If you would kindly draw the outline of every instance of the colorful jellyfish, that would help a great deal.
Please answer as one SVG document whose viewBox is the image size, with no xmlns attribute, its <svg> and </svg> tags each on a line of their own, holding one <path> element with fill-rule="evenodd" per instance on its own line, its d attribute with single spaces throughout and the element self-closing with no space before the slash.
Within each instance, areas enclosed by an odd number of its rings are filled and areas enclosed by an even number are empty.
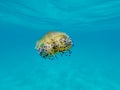
<svg viewBox="0 0 120 90">
<path fill-rule="evenodd" d="M 50 59 L 54 59 L 54 56 L 55 58 L 58 54 L 62 56 L 63 55 L 67 53 L 65 52 L 69 53 L 69 57 L 72 52 L 70 49 L 72 48 L 73 44 L 72 40 L 70 38 L 67 34 L 62 32 L 58 32 L 54 31 L 55 32 L 49 32 L 43 37 L 39 40 L 37 42 L 35 48 L 39 53 L 40 55 L 41 56 L 46 59 L 46 58 Z"/>
</svg>

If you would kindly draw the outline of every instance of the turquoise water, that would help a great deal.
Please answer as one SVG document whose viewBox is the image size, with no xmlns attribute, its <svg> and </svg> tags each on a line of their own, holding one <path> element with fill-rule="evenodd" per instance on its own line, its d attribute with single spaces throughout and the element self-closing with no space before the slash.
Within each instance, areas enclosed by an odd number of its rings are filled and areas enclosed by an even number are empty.
<svg viewBox="0 0 120 90">
<path fill-rule="evenodd" d="M 120 0 L 0 0 L 0 90 L 120 90 Z M 34 48 L 37 40 L 41 37 L 47 32 L 52 30 L 61 31 L 65 32 L 70 35 L 75 45 L 72 49 L 73 52 L 71 56 L 64 56 L 59 58 L 52 61 L 42 59 Z"/>
</svg>

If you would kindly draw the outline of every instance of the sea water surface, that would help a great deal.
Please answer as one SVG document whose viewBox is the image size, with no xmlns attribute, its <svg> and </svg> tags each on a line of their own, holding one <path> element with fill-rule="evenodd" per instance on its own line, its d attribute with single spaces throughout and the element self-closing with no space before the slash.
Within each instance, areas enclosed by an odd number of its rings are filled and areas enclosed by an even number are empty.
<svg viewBox="0 0 120 90">
<path fill-rule="evenodd" d="M 120 0 L 0 0 L 0 90 L 120 90 Z M 67 33 L 72 39 L 75 45 L 72 49 L 73 54 L 72 52 L 71 56 L 64 56 L 54 60 L 45 60 L 39 56 L 37 52 L 34 48 L 37 40 L 41 37 L 48 32 L 53 30 L 57 31 L 61 31 Z"/>
</svg>

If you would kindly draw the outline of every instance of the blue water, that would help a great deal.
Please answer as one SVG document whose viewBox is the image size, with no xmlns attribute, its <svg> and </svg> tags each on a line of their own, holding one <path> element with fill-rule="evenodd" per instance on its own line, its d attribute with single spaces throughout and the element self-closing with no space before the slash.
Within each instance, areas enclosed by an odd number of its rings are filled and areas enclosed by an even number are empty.
<svg viewBox="0 0 120 90">
<path fill-rule="evenodd" d="M 120 0 L 0 0 L 0 90 L 120 90 Z M 34 48 L 37 40 L 41 37 L 46 33 L 52 30 L 61 31 L 67 33 L 73 40 L 75 45 L 72 49 L 73 52 L 70 57 L 68 56 L 59 57 L 59 58 L 52 61 L 48 60 L 45 60 L 39 56 L 37 52 Z"/>
</svg>

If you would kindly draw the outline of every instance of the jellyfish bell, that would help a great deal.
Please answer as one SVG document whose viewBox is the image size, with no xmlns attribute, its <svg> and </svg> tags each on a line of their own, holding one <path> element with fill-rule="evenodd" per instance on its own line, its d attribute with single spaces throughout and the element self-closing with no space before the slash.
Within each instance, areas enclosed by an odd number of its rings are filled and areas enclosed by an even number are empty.
<svg viewBox="0 0 120 90">
<path fill-rule="evenodd" d="M 72 40 L 70 38 L 66 33 L 62 32 L 51 31 L 53 32 L 49 32 L 44 36 L 36 42 L 36 44 L 35 49 L 39 52 L 40 56 L 42 56 L 44 58 L 49 58 L 54 57 L 58 54 L 62 54 L 66 52 L 70 52 L 68 53 L 71 54 L 70 51 L 71 47 L 72 49 L 73 44 Z"/>
</svg>

